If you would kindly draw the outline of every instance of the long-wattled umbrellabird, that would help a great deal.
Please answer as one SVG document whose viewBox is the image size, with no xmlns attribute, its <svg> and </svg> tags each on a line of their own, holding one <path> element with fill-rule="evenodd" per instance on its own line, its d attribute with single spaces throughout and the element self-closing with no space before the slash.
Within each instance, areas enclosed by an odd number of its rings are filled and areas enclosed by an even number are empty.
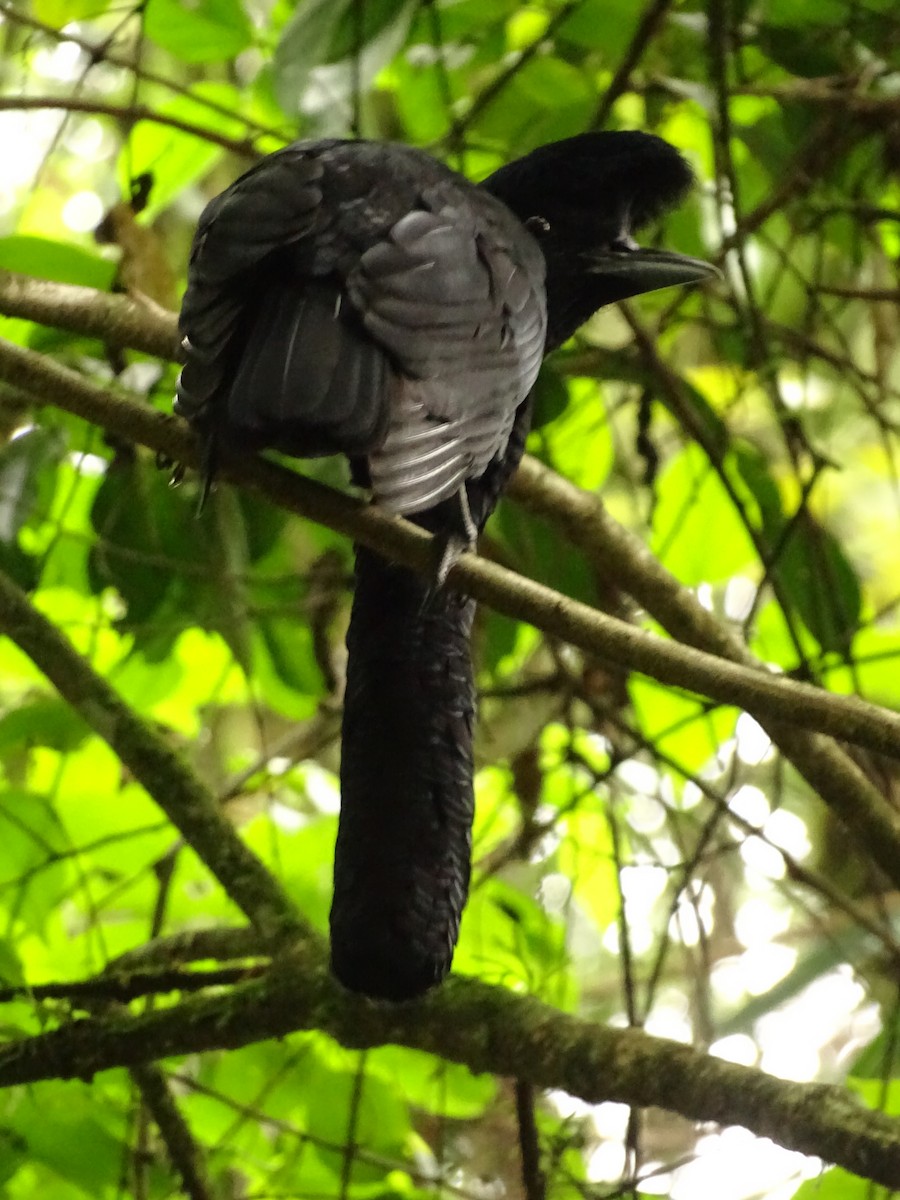
<svg viewBox="0 0 900 1200">
<path fill-rule="evenodd" d="M 478 186 L 420 151 L 399 145 L 332 140 L 296 143 L 263 159 L 205 208 L 195 235 L 180 321 L 185 357 L 175 405 L 204 438 L 211 471 L 218 448 L 272 448 L 293 456 L 348 455 L 354 481 L 370 488 L 376 502 L 432 531 L 441 550 L 436 580 L 425 578 L 357 546 L 342 735 L 341 800 L 330 923 L 332 971 L 346 987 L 392 1001 L 414 997 L 440 981 L 449 969 L 468 889 L 470 870 L 475 702 L 469 640 L 475 602 L 442 583 L 453 554 L 474 542 L 521 458 L 530 420 L 530 394 L 544 353 L 560 345 L 602 305 L 660 288 L 697 281 L 715 273 L 704 261 L 638 246 L 633 234 L 681 201 L 693 178 L 680 154 L 660 138 L 637 132 L 599 132 L 546 145 L 502 168 Z"/>
</svg>

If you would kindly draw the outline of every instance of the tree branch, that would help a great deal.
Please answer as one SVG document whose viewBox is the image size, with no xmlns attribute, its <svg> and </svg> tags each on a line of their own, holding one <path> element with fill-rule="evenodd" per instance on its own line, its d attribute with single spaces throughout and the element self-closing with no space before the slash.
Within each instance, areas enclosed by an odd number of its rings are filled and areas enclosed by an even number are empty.
<svg viewBox="0 0 900 1200">
<path fill-rule="evenodd" d="M 83 99 L 70 96 L 48 96 L 35 96 L 0 97 L 0 111 L 21 111 L 54 109 L 113 117 L 129 127 L 141 121 L 145 121 L 172 128 L 230 151 L 253 162 L 260 157 L 250 138 L 233 138 L 213 130 L 176 117 L 157 112 L 141 104 L 117 105 L 102 101 Z"/>
<path fill-rule="evenodd" d="M 261 963 L 208 969 L 106 970 L 100 975 L 86 980 L 0 987 L 0 1005 L 21 998 L 41 1002 L 49 1000 L 64 1001 L 76 1008 L 90 1011 L 100 1002 L 124 1004 L 139 998 L 173 992 L 188 993 L 229 986 L 262 973 L 267 968 Z M 256 956 L 260 958 L 259 933 L 254 931 L 257 943 Z"/>
<path fill-rule="evenodd" d="M 55 28 L 20 10 L 4 0 L 0 0 L 0 13 L 12 23 L 34 30 L 58 43 L 71 43 L 79 47 L 88 57 L 92 65 L 101 62 L 127 70 L 145 82 L 152 83 L 187 99 L 192 104 L 243 125 L 258 135 L 266 135 L 282 143 L 290 142 L 292 134 L 262 124 L 245 115 L 236 114 L 233 110 L 207 96 L 200 94 L 178 81 L 156 73 L 142 65 L 133 54 L 120 54 L 113 49 L 111 36 L 98 43 L 77 36 L 70 23 L 64 30 Z"/>
<path fill-rule="evenodd" d="M 665 684 L 743 708 L 761 719 L 772 716 L 802 727 L 821 730 L 879 752 L 900 757 L 900 716 L 855 697 L 836 695 L 761 669 L 739 666 L 711 654 L 659 638 L 468 552 L 460 557 L 450 573 L 450 581 L 494 609 L 629 670 L 635 670 Z M 263 458 L 236 456 L 223 447 L 219 478 L 244 486 L 283 508 L 319 522 L 424 574 L 432 568 L 431 537 L 417 526 Z M 185 422 L 93 384 L 74 372 L 31 351 L 0 341 L 0 378 L 116 434 L 191 467 L 202 466 L 202 448 Z"/>
<path fill-rule="evenodd" d="M 226 996 L 196 997 L 164 1010 L 86 1019 L 0 1049 L 0 1087 L 53 1078 L 89 1078 L 98 1071 L 176 1055 L 236 1047 L 301 1030 L 320 1029 L 348 1047 L 362 1049 L 392 1043 L 429 1052 L 481 1072 L 516 1077 L 539 1088 L 560 1088 L 591 1103 L 613 1100 L 635 1106 L 660 1106 L 694 1120 L 739 1124 L 786 1147 L 824 1158 L 891 1188 L 900 1185 L 900 1122 L 868 1109 L 838 1086 L 788 1082 L 633 1029 L 611 1029 L 560 1013 L 536 999 L 456 976 L 423 1000 L 399 1006 L 381 1005 L 346 993 L 329 977 L 323 949 L 309 945 L 279 960 L 267 977 L 238 986 Z"/>
<path fill-rule="evenodd" d="M 160 1068 L 146 1063 L 133 1065 L 131 1072 L 144 1104 L 157 1126 L 171 1163 L 181 1177 L 184 1193 L 188 1200 L 213 1200 L 213 1192 L 210 1186 L 203 1157 L 177 1104 L 165 1075 Z"/>
<path fill-rule="evenodd" d="M 130 348 L 171 361 L 178 361 L 181 353 L 176 318 L 172 314 L 160 315 L 164 311 L 121 294 L 109 294 L 87 287 L 52 282 L 0 269 L 0 312 L 7 316 L 25 319 L 85 336 L 94 337 L 113 345 Z"/>
<path fill-rule="evenodd" d="M 553 521 L 614 576 L 675 639 L 756 670 L 760 665 L 733 631 L 701 607 L 689 590 L 680 586 L 640 541 L 608 517 L 599 501 L 525 456 L 510 492 L 520 501 Z M 795 767 L 895 882 L 900 876 L 900 822 L 874 786 L 845 752 L 824 738 L 777 722 L 778 713 L 754 713 Z M 107 295 L 89 289 L 43 282 L 9 272 L 0 272 L 0 311 L 92 335 L 170 358 L 177 357 L 178 340 L 175 322 L 125 297 Z M 128 419 L 136 412 L 95 387 L 85 408 L 63 388 L 57 393 L 51 365 L 41 372 L 39 359 L 24 385 L 99 424 L 118 429 L 133 440 L 166 452 L 172 459 L 189 461 L 186 439 L 175 432 L 174 419 L 138 410 L 152 425 Z M 278 493 L 266 492 L 277 503 L 364 541 L 362 522 L 396 533 L 399 526 L 374 510 L 360 510 L 349 497 L 340 498 L 341 511 L 350 523 L 337 523 L 333 509 L 326 513 L 320 504 L 324 490 L 307 480 L 279 472 Z M 809 723 L 850 742 L 858 736 L 852 725 L 824 725 L 815 716 Z M 164 448 L 158 440 L 167 421 L 172 425 L 172 442 Z M 0 362 L 0 375 L 24 369 L 24 363 Z M 805 689 L 827 703 L 839 699 L 817 689 Z M 884 752 L 897 754 L 897 742 L 891 734 Z M 788 722 L 804 716 L 802 709 L 785 715 Z M 257 459 L 260 471 L 278 469 Z M 777 686 L 796 686 L 783 679 L 771 681 Z M 391 553 L 387 542 L 369 542 Z M 73 375 L 83 389 L 91 386 Z M 253 462 L 243 465 L 253 475 Z M 106 410 L 115 403 L 115 414 Z"/>
<path fill-rule="evenodd" d="M 105 976 L 170 968 L 175 964 L 185 964 L 206 959 L 217 959 L 220 963 L 265 957 L 266 950 L 260 947 L 258 932 L 250 926 L 238 927 L 221 926 L 212 928 L 190 929 L 163 937 L 158 937 L 118 955 L 107 964 Z"/>
<path fill-rule="evenodd" d="M 0 572 L 0 627 L 33 661 L 86 723 L 109 745 L 181 833 L 257 929 L 267 945 L 276 944 L 287 936 L 312 936 L 273 877 L 245 845 L 217 806 L 214 797 L 164 739 L 136 715 L 47 618 L 37 611 L 13 581 Z"/>
<path fill-rule="evenodd" d="M 637 537 L 613 520 L 599 500 L 526 455 L 511 485 L 509 493 L 528 509 L 553 521 L 601 570 L 638 601 L 671 636 L 684 643 L 756 670 L 759 662 L 733 629 L 702 607 L 692 592 L 680 585 Z M 855 762 L 834 741 L 813 732 L 773 720 L 773 714 L 757 717 L 764 729 L 797 770 L 850 831 L 885 868 L 885 861 L 876 854 L 878 830 L 883 829 L 891 807 Z"/>
<path fill-rule="evenodd" d="M 830 734 L 886 754 L 900 757 L 900 716 L 854 697 L 837 696 L 817 688 L 656 637 L 468 553 L 455 564 L 449 580 L 480 601 L 623 668 L 643 673 L 665 684 L 743 708 L 764 724 L 773 720 Z M 422 573 L 434 569 L 429 537 L 421 528 L 259 457 L 223 457 L 219 477 L 248 488 L 288 510 L 320 522 Z M 33 352 L 0 341 L 0 377 L 116 434 L 191 466 L 201 465 L 202 451 L 186 424 L 174 415 L 163 414 L 93 384 L 73 372 Z M 847 759 L 839 777 L 854 786 L 850 796 L 836 797 L 840 814 L 890 879 L 900 883 L 900 818 Z M 805 750 L 795 738 L 790 747 L 808 756 L 803 772 L 820 791 L 834 792 L 834 757 L 824 739 L 808 737 Z M 857 811 L 853 802 L 859 796 L 866 801 Z"/>
<path fill-rule="evenodd" d="M 106 1067 L 131 1065 L 156 1057 L 238 1045 L 304 1028 L 321 1028 L 351 1046 L 371 1046 L 391 1041 L 440 1054 L 475 1069 L 511 1074 L 540 1087 L 562 1087 L 590 1102 L 611 1099 L 638 1105 L 661 1105 L 695 1119 L 738 1123 L 795 1149 L 818 1154 L 891 1187 L 900 1183 L 900 1128 L 891 1120 L 863 1109 L 838 1088 L 787 1083 L 630 1030 L 606 1030 L 556 1013 L 538 1002 L 457 978 L 421 1004 L 385 1009 L 342 994 L 326 973 L 324 950 L 310 939 L 266 978 L 241 984 L 226 997 L 198 997 L 158 1012 L 87 1019 L 0 1050 L 0 1085 L 57 1077 L 87 1076 Z M 454 581 L 503 610 L 628 667 L 644 670 L 684 687 L 682 652 L 724 701 L 742 703 L 737 688 L 763 721 L 783 713 L 884 748 L 897 748 L 896 718 L 870 705 L 700 655 L 648 636 L 467 554 L 454 572 Z M 558 493 L 549 506 L 573 537 L 615 565 L 621 582 L 686 641 L 732 655 L 728 631 L 695 603 L 631 536 L 610 521 L 597 502 L 529 461 L 515 492 L 525 499 L 539 487 L 562 487 L 581 506 L 566 513 Z M 113 432 L 187 463 L 198 463 L 198 447 L 183 422 L 112 394 L 29 351 L 0 346 L 0 376 Z M 429 565 L 428 539 L 421 531 L 262 459 L 228 463 L 223 474 L 297 513 L 317 519 L 414 567 Z M 128 300 L 7 276 L 0 277 L 0 308 L 19 303 L 18 315 L 76 328 L 95 336 L 109 336 L 173 358 L 176 346 L 173 327 Z M 870 847 L 884 834 L 882 865 L 900 860 L 894 817 L 879 810 L 859 815 Z M 16 626 L 35 632 L 24 596 L 0 593 L 0 612 Z M 282 922 L 284 899 L 278 890 L 260 905 L 258 895 L 245 896 L 241 906 Z M 210 831 L 207 795 L 199 808 L 201 830 Z M 798 756 L 811 735 L 790 729 Z M 836 750 L 819 737 L 811 739 L 815 754 Z M 108 727 L 110 713 L 103 705 L 92 721 Z M 175 757 L 163 746 L 165 771 Z"/>
</svg>

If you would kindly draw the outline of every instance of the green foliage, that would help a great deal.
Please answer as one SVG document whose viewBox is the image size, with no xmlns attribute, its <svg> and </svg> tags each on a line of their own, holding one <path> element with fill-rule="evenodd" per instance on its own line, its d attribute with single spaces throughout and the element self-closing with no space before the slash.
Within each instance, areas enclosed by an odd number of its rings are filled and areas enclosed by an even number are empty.
<svg viewBox="0 0 900 1200">
<path fill-rule="evenodd" d="M 0 238 L 0 269 L 20 272 L 38 278 L 109 290 L 115 274 L 115 265 L 77 245 L 29 235 L 16 235 Z"/>
<path fill-rule="evenodd" d="M 240 0 L 201 0 L 197 3 L 187 3 L 183 0 L 148 0 L 144 26 L 146 35 L 160 47 L 182 61 L 188 63 L 220 62 L 234 57 L 249 46 L 252 38 L 251 21 Z"/>
<path fill-rule="evenodd" d="M 725 279 L 713 287 L 641 298 L 624 313 L 604 312 L 542 369 L 528 451 L 601 501 L 674 578 L 775 670 L 900 709 L 896 464 L 898 385 L 895 263 L 900 251 L 895 95 L 900 46 L 895 0 L 770 0 L 639 7 L 624 0 L 273 0 L 154 0 L 125 9 L 106 0 L 35 0 L 4 8 L 3 102 L 52 96 L 70 113 L 4 112 L 8 142 L 0 196 L 0 270 L 109 292 L 119 279 L 139 298 L 152 295 L 137 244 L 160 251 L 182 283 L 192 233 L 202 205 L 254 159 L 296 137 L 360 135 L 421 145 L 475 179 L 539 144 L 593 127 L 646 128 L 676 143 L 700 176 L 695 196 L 646 238 L 720 263 Z M 481 611 L 474 638 L 480 703 L 473 893 L 465 914 L 455 968 L 577 1014 L 692 1037 L 706 1047 L 727 1036 L 788 1077 L 792 1043 L 807 1045 L 822 1077 L 839 1080 L 856 1054 L 849 1085 L 870 1105 L 897 1112 L 894 903 L 864 851 L 741 714 L 558 644 L 532 627 Z M 196 479 L 176 488 L 145 452 L 6 384 L 0 391 L 0 566 L 163 739 L 185 755 L 313 928 L 327 930 L 338 788 L 336 727 L 353 565 L 346 541 L 250 495 L 217 486 L 198 518 Z M 85 1010 L 34 989 L 89 978 L 152 939 L 241 922 L 235 904 L 87 720 L 65 704 L 12 642 L 0 641 L 0 979 L 18 991 L 2 1009 L 9 1040 L 67 1024 Z M 511 1194 L 521 1188 L 515 1102 L 508 1083 L 396 1045 L 357 1054 L 315 1032 L 161 1064 L 216 1195 L 361 1197 Z M 0 1094 L 0 1193 L 11 1200 L 171 1196 L 179 1186 L 169 1145 L 125 1070 L 84 1082 L 49 1081 Z M 575 1111 L 557 1094 L 539 1101 L 536 1122 L 548 1200 L 663 1188 L 654 1165 L 671 1169 L 675 1195 L 698 1135 L 659 1116 L 630 1128 L 647 1181 L 616 1178 L 601 1110 Z M 560 516 L 504 499 L 486 532 L 483 553 L 560 592 L 664 635 L 659 622 L 573 540 Z M 3 336 L 168 412 L 175 371 L 85 337 L 22 319 L 4 321 Z M 90 225 L 150 176 L 148 202 L 114 244 L 98 245 Z M 835 1168 L 799 1186 L 799 1198 L 871 1195 L 869 1182 Z M 891 804 L 898 794 L 895 760 L 859 754 L 856 762 Z M 829 986 L 859 989 L 815 1041 Z M 318 461 L 300 468 L 335 487 L 348 486 L 344 464 Z M 742 1167 L 732 1165 L 717 1194 L 744 1200 Z M 797 1011 L 802 1019 L 777 1045 L 770 1031 Z M 130 1012 L 175 1000 L 134 1000 Z"/>
</svg>

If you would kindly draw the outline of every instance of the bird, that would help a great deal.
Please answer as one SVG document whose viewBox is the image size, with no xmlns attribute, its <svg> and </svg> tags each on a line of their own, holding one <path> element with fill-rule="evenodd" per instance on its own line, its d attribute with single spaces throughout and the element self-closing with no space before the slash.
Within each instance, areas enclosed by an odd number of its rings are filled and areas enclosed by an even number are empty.
<svg viewBox="0 0 900 1200">
<path fill-rule="evenodd" d="M 356 548 L 342 727 L 341 796 L 330 920 L 331 970 L 342 986 L 381 1001 L 411 1001 L 441 982 L 450 969 L 470 880 L 476 702 L 470 644 L 475 602 L 445 581 L 455 556 L 473 545 L 519 463 L 531 421 L 532 391 L 543 359 L 603 306 L 650 290 L 705 280 L 716 270 L 700 259 L 638 245 L 634 235 L 681 202 L 693 184 L 693 172 L 675 147 L 644 131 L 594 131 L 539 147 L 476 184 L 421 150 L 396 143 L 332 139 L 296 142 L 264 158 L 206 206 L 194 236 L 180 321 L 184 359 L 174 406 L 202 438 L 209 477 L 220 454 L 272 449 L 296 458 L 345 454 L 353 482 L 369 489 L 375 503 L 431 532 L 436 550 L 431 579 L 362 546 Z"/>
</svg>

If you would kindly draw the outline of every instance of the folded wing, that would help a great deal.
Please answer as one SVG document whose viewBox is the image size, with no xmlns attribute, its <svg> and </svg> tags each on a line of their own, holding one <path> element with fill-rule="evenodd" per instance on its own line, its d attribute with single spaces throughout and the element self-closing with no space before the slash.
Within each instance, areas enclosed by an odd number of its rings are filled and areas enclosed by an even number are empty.
<svg viewBox="0 0 900 1200">
<path fill-rule="evenodd" d="M 427 156 L 406 147 L 325 142 L 296 144 L 252 169 L 206 208 L 195 240 L 181 322 L 187 359 L 178 386 L 177 410 L 216 438 L 301 456 L 340 452 L 366 460 L 375 498 L 396 512 L 417 513 L 454 494 L 467 479 L 477 478 L 506 446 L 515 411 L 536 379 L 547 329 L 540 249 L 503 206 Z"/>
</svg>

